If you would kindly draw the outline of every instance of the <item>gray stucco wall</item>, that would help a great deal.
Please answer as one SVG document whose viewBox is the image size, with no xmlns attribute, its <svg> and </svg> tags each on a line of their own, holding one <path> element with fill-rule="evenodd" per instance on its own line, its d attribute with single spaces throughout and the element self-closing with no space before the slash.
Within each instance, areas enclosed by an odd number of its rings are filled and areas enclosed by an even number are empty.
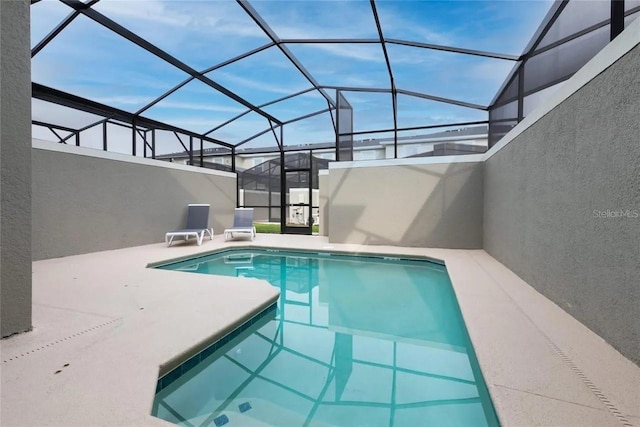
<svg viewBox="0 0 640 427">
<path fill-rule="evenodd" d="M 30 158 L 31 122 L 30 41 L 30 18 L 29 1 L 0 1 L 0 185 L 0 310 L 1 316 L 0 320 L 2 337 L 31 329 L 31 302 L 32 298 L 31 277 L 31 166 Z"/>
<path fill-rule="evenodd" d="M 167 231 L 184 227 L 186 219 L 186 207 L 188 203 L 211 203 L 210 223 L 217 235 L 233 224 L 233 212 L 236 205 L 236 177 L 211 175 L 206 172 L 178 170 L 165 167 L 159 160 L 157 166 L 143 165 L 129 162 L 64 153 L 33 148 L 33 259 L 36 260 L 162 242 Z"/>
<path fill-rule="evenodd" d="M 640 45 L 633 50 L 530 127 L 485 162 L 484 247 L 486 251 L 607 341 L 636 364 L 640 364 L 640 70 Z M 622 210 L 626 216 L 613 213 Z"/>
<path fill-rule="evenodd" d="M 335 243 L 349 243 L 381 245 L 385 244 L 405 246 L 477 249 L 482 247 L 483 183 L 483 165 L 479 162 L 469 163 L 447 163 L 360 167 L 345 169 L 329 169 L 329 241 Z"/>
</svg>

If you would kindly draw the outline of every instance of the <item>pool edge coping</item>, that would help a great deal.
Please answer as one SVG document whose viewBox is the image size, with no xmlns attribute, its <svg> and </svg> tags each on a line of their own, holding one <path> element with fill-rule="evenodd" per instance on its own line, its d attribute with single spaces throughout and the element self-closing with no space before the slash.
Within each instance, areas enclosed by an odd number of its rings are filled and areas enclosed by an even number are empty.
<svg viewBox="0 0 640 427">
<path fill-rule="evenodd" d="M 478 291 L 499 286 L 510 293 L 514 290 L 524 292 L 514 294 L 525 315 L 530 315 L 569 357 L 573 356 L 576 363 L 625 415 L 631 416 L 631 423 L 640 423 L 640 413 L 635 405 L 629 406 L 629 400 L 622 392 L 637 384 L 639 369 L 594 333 L 569 315 L 505 267 L 483 250 L 458 250 L 442 248 L 428 248 L 331 244 L 322 236 L 287 236 L 259 234 L 257 239 L 262 245 L 285 250 L 303 250 L 313 248 L 337 252 L 360 253 L 363 249 L 376 255 L 385 254 L 396 257 L 400 254 L 413 257 L 425 257 L 443 260 L 450 276 L 483 376 L 500 422 L 504 425 L 522 424 L 524 410 L 528 423 L 568 420 L 563 414 L 570 413 L 573 420 L 581 419 L 587 422 L 597 420 L 602 425 L 620 425 L 606 410 L 575 405 L 577 395 L 570 390 L 564 402 L 557 399 L 558 386 L 565 390 L 563 372 L 570 371 L 556 354 L 548 354 L 539 362 L 527 358 L 515 360 L 519 354 L 527 354 L 530 348 L 507 350 L 508 359 L 502 358 L 503 366 L 494 356 L 499 347 L 493 348 L 495 338 L 482 329 L 492 322 L 482 321 L 475 328 L 478 335 L 473 334 L 467 319 L 474 322 L 479 321 L 475 300 L 467 295 L 466 304 L 458 297 L 457 287 L 459 283 L 452 273 L 457 270 L 465 288 L 476 283 L 473 265 L 496 267 L 501 273 L 487 280 L 477 286 Z M 65 396 L 73 390 L 91 390 L 92 385 L 86 375 L 73 380 L 74 388 L 66 387 L 46 402 L 39 402 L 46 390 L 43 386 L 26 389 L 24 380 L 19 383 L 9 379 L 12 371 L 10 364 L 3 379 L 3 386 L 25 396 L 12 411 L 7 411 L 3 418 L 9 423 L 19 424 L 30 421 L 42 425 L 60 425 L 62 419 L 65 425 L 87 425 L 87 419 L 99 423 L 138 425 L 172 425 L 150 415 L 161 358 L 169 361 L 166 353 L 160 358 L 153 357 L 154 363 L 146 365 L 135 386 L 141 392 L 135 395 L 130 405 L 128 401 L 121 406 L 112 406 L 116 402 L 102 398 L 88 398 L 87 403 L 102 402 L 101 407 L 87 412 L 77 405 L 77 399 L 67 402 Z M 89 266 L 103 261 L 105 256 L 124 261 L 130 271 L 142 280 L 155 283 L 158 276 L 141 273 L 145 266 L 167 258 L 191 258 L 216 249 L 231 248 L 245 249 L 254 242 L 223 242 L 219 235 L 213 242 L 209 242 L 203 247 L 192 245 L 176 245 L 170 249 L 161 243 L 109 251 L 34 262 L 34 268 L 39 271 L 34 289 L 41 299 L 51 294 L 45 285 L 50 281 L 49 274 L 65 278 L 57 287 L 71 285 L 74 290 L 78 285 L 69 272 L 60 273 L 69 266 Z M 498 382 L 495 374 L 518 377 L 522 371 L 526 380 L 532 377 L 532 370 L 551 386 L 541 389 L 530 389 L 520 381 Z M 65 340 L 46 352 L 55 356 L 64 355 L 69 346 Z M 34 368 L 25 373 L 25 380 L 42 380 L 41 368 Z M 115 305 L 107 303 L 96 303 L 100 310 L 120 310 L 126 307 L 120 303 Z M 97 358 L 109 361 L 110 354 L 119 354 L 122 349 L 102 346 L 107 352 Z M 507 314 L 495 326 L 511 323 L 511 317 Z M 593 366 L 602 361 L 606 362 L 606 374 L 599 375 L 602 365 Z M 492 306 L 494 317 L 501 317 L 499 305 Z M 114 281 L 107 268 L 97 267 L 108 276 L 106 281 Z M 639 396 L 636 386 L 628 395 L 637 400 Z M 60 304 L 61 296 L 53 292 L 53 304 Z M 514 338 L 507 334 L 498 341 L 510 342 Z M 546 401 L 551 407 L 541 410 L 539 405 Z M 517 309 L 515 301 L 502 307 Z M 128 313 L 123 326 L 130 327 Z M 539 343 L 534 339 L 531 343 L 534 351 Z M 523 330 L 524 339 L 529 339 L 529 331 Z M 546 314 L 544 310 L 551 312 L 550 320 L 545 320 Z M 190 255 L 168 257 L 167 254 L 186 254 Z M 19 411 L 28 404 L 31 411 Z M 528 390 L 540 393 L 536 395 L 526 394 Z M 466 316 L 468 307 L 472 307 L 470 315 Z M 494 373 L 487 376 L 487 367 Z M 582 384 L 583 393 L 590 393 Z M 29 357 L 37 357 L 43 353 L 39 352 Z M 510 391 L 501 386 L 515 387 Z M 120 391 L 112 397 L 123 396 Z M 34 407 L 30 405 L 38 402 L 42 403 Z M 146 315 L 147 311 L 139 312 L 133 312 Z M 609 417 L 604 423 L 601 417 Z M 86 327 L 95 326 L 85 322 Z M 549 322 L 554 322 L 550 330 Z"/>
<path fill-rule="evenodd" d="M 190 260 L 194 260 L 234 250 L 263 250 L 277 252 L 303 252 L 311 254 L 326 253 L 334 253 L 348 256 L 400 260 L 420 261 L 433 263 L 444 267 L 449 280 L 452 292 L 461 317 L 465 333 L 471 344 L 471 351 L 480 372 L 481 378 L 490 399 L 490 404 L 498 421 L 499 425 L 506 425 L 503 417 L 494 402 L 498 398 L 494 393 L 494 386 L 486 378 L 485 370 L 476 350 L 476 343 L 469 330 L 461 304 L 459 294 L 447 266 L 445 257 L 439 258 L 422 254 L 408 254 L 405 247 L 404 254 L 381 252 L 377 252 L 373 249 L 364 252 L 332 247 L 319 249 L 300 248 L 293 245 L 281 246 L 254 245 L 252 241 L 244 244 L 227 245 L 225 240 L 225 246 L 210 250 L 160 261 L 149 262 L 145 268 L 155 269 L 160 267 Z M 201 346 L 199 350 L 194 350 L 200 346 L 193 346 L 171 360 L 172 369 L 179 368 L 188 361 L 227 336 L 233 334 L 236 330 L 269 310 L 277 304 L 278 295 L 272 303 L 252 312 L 253 314 L 245 315 L 245 320 L 237 323 L 237 326 L 225 328 L 225 332 L 218 334 L 210 339 L 206 340 L 209 344 Z M 158 383 L 172 371 L 169 369 L 164 369 L 169 362 L 159 367 Z M 158 392 L 157 388 L 153 400 Z"/>
<path fill-rule="evenodd" d="M 301 248 L 293 246 L 272 246 L 248 244 L 249 245 L 235 245 L 226 247 L 222 247 L 189 255 L 184 255 L 177 257 L 159 261 L 154 261 L 147 264 L 145 268 L 157 268 L 193 259 L 202 258 L 231 250 L 247 250 L 252 249 L 263 250 L 304 252 L 316 254 L 321 253 L 335 253 L 339 255 L 354 256 L 367 256 L 377 258 L 387 258 L 403 260 L 426 261 L 446 267 L 446 262 L 442 259 L 426 255 L 412 254 L 407 254 L 403 255 L 383 252 L 357 252 L 352 250 L 344 249 L 327 248 L 317 249 Z"/>
</svg>

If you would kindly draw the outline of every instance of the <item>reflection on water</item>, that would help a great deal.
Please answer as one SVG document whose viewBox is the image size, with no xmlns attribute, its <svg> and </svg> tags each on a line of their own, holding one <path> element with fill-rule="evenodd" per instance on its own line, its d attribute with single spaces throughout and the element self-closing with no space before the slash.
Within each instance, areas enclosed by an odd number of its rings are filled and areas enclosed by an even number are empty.
<svg viewBox="0 0 640 427">
<path fill-rule="evenodd" d="M 275 319 L 266 317 L 157 393 L 152 413 L 161 418 L 185 426 L 317 426 L 495 426 L 498 422 L 475 359 L 445 267 L 423 261 L 391 260 L 255 250 L 227 252 L 202 259 L 174 264 L 163 268 L 208 274 L 263 278 L 282 290 Z"/>
</svg>

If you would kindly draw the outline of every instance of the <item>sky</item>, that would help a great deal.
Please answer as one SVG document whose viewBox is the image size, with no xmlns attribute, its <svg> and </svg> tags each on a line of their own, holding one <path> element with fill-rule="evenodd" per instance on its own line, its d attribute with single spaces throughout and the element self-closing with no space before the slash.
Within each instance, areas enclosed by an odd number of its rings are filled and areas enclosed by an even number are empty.
<svg viewBox="0 0 640 427">
<path fill-rule="evenodd" d="M 80 15 L 32 60 L 32 81 L 135 113 L 160 95 L 186 79 L 188 75 L 87 18 Z M 94 6 L 96 10 L 197 70 L 201 71 L 270 42 L 267 36 L 235 1 L 217 1 L 101 0 Z M 552 3 L 548 0 L 397 1 L 376 1 L 383 34 L 388 38 L 518 55 L 522 52 Z M 487 106 L 513 67 L 514 62 L 389 44 L 387 48 L 397 88 Z M 281 39 L 340 38 L 377 39 L 378 35 L 369 1 L 252 1 L 252 5 Z M 390 88 L 390 81 L 380 44 L 310 44 L 286 44 L 290 50 L 320 84 L 367 88 Z M 312 87 L 277 47 L 271 47 L 237 62 L 212 71 L 206 75 L 256 106 Z M 144 112 L 144 116 L 200 133 L 206 132 L 246 110 L 243 106 L 199 81 L 193 81 Z M 402 95 L 398 95 L 398 127 L 405 127 L 487 120 L 487 112 Z M 348 91 L 345 95 L 354 108 L 354 131 L 391 128 L 393 123 L 391 94 Z M 285 126 L 284 137 L 286 145 L 332 141 L 333 129 L 330 115 L 326 113 Z M 33 47 L 70 12 L 70 8 L 55 0 L 44 0 L 31 6 Z M 265 111 L 282 121 L 327 108 L 327 101 L 315 90 L 283 102 L 265 107 Z M 269 127 L 268 121 L 255 112 L 211 133 L 214 138 L 235 144 Z M 33 119 L 80 127 L 100 118 L 84 113 L 80 114 L 34 99 Z M 273 136 L 269 133 L 244 145 L 246 147 L 275 146 Z M 124 152 L 131 141 L 125 131 L 114 127 L 111 139 L 121 138 Z M 159 152 L 182 151 L 180 144 L 163 140 Z M 48 130 L 34 130 L 34 137 L 55 138 Z M 97 131 L 83 139 L 83 145 L 101 133 Z"/>
</svg>

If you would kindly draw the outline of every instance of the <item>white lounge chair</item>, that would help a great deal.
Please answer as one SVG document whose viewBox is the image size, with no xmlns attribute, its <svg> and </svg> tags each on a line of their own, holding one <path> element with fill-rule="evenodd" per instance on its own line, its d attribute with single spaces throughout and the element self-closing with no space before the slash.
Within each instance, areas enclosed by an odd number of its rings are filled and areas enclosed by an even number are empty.
<svg viewBox="0 0 640 427">
<path fill-rule="evenodd" d="M 224 233 L 225 237 L 225 241 L 230 238 L 234 238 L 234 233 L 240 233 L 245 234 L 249 233 L 252 241 L 255 237 L 256 233 L 255 225 L 254 227 L 253 222 L 254 213 L 253 208 L 236 208 L 234 214 L 234 220 L 233 227 L 225 229 Z"/>
<path fill-rule="evenodd" d="M 165 241 L 169 247 L 172 243 L 174 238 L 178 236 L 182 236 L 187 240 L 191 237 L 196 237 L 197 244 L 201 245 L 203 241 L 205 232 L 209 234 L 210 238 L 213 239 L 214 232 L 213 228 L 209 228 L 208 223 L 210 204 L 189 204 L 188 207 L 186 227 L 184 229 L 167 232 L 165 235 Z"/>
</svg>

